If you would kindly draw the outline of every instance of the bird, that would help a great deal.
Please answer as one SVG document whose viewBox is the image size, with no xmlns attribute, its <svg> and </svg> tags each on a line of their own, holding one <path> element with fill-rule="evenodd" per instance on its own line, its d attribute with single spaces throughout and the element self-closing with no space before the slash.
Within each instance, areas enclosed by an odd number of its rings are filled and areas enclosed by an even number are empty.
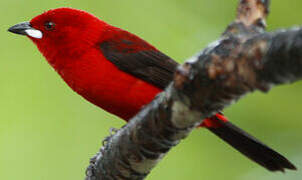
<svg viewBox="0 0 302 180">
<path fill-rule="evenodd" d="M 109 24 L 92 14 L 85 11 L 68 7 L 60 7 L 62 8 L 51 9 L 33 18 L 28 22 L 22 22 L 11 27 L 7 30 L 13 33 L 27 36 L 36 46 L 47 61 L 67 84 L 71 89 L 90 102 L 106 111 L 119 117 L 127 122 L 139 112 L 143 107 L 151 102 L 157 94 L 163 91 L 173 79 L 174 73 L 179 64 L 174 60 L 138 36 L 127 31 Z M 296 168 L 288 159 L 246 132 L 230 122 L 222 113 L 217 113 L 216 115 L 206 118 L 199 126 L 207 129 L 226 142 L 247 157 L 270 171 L 285 171 L 285 169 L 296 170 Z"/>
</svg>

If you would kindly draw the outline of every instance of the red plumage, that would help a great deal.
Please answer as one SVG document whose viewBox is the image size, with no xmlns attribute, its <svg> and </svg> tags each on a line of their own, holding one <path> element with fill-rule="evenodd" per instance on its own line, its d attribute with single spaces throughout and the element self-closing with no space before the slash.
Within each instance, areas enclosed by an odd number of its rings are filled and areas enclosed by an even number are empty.
<svg viewBox="0 0 302 180">
<path fill-rule="evenodd" d="M 92 15 L 83 11 L 78 11 L 74 13 L 68 8 L 62 8 L 58 10 L 51 10 L 41 15 L 34 18 L 30 22 L 34 28 L 43 30 L 43 39 L 38 39 L 30 37 L 48 61 L 70 87 L 79 94 L 92 103 L 102 108 L 107 111 L 127 120 L 132 117 L 140 110 L 142 106 L 148 104 L 161 90 L 139 79 L 120 70 L 104 57 L 98 44 L 107 39 L 121 38 L 119 34 L 111 33 L 107 32 L 126 32 L 118 28 L 111 26 Z M 56 29 L 50 32 L 45 31 L 43 27 L 44 23 L 52 21 L 56 22 Z M 149 44 L 147 47 L 137 45 L 133 51 L 147 50 L 156 49 Z M 71 15 L 78 21 L 72 21 L 72 24 L 65 25 L 69 20 Z M 125 34 L 135 41 L 141 40 L 135 36 L 130 34 Z"/>
</svg>

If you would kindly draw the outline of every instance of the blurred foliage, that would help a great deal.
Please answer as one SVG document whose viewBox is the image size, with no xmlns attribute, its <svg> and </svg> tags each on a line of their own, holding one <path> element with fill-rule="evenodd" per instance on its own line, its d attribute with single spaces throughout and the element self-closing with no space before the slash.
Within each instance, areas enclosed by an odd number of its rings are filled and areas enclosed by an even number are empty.
<svg viewBox="0 0 302 180">
<path fill-rule="evenodd" d="M 212 41 L 217 39 L 228 23 L 234 19 L 237 0 L 192 0 L 188 1 L 178 0 L 154 0 L 150 1 L 128 0 L 82 0 L 65 1 L 13 0 L 7 1 L 1 0 L 0 5 L 0 52 L 0 113 L 1 117 L 0 126 L 0 179 L 13 180 L 17 179 L 30 180 L 70 179 L 83 179 L 85 170 L 91 157 L 96 153 L 101 145 L 101 140 L 107 135 L 110 127 L 120 127 L 125 123 L 87 102 L 70 90 L 60 78 L 49 66 L 31 42 L 24 37 L 14 35 L 7 32 L 8 27 L 22 21 L 26 21 L 48 9 L 66 6 L 82 9 L 90 12 L 112 24 L 128 30 L 142 37 L 170 56 L 181 62 L 196 53 Z M 180 180 L 185 179 L 210 179 L 214 180 L 227 179 L 256 179 L 261 180 L 302 179 L 302 171 L 273 174 L 260 167 L 238 153 L 206 130 L 200 129 L 194 131 L 192 135 L 171 151 L 167 156 L 153 171 L 147 179 L 151 180 L 168 179 Z M 302 97 L 302 82 L 275 88 L 268 94 L 264 94 L 257 92 L 249 95 L 227 109 L 225 114 L 234 122 L 285 155 L 302 170 L 302 124 L 300 112 Z M 268 20 L 268 29 L 272 30 L 301 24 L 302 1 L 298 0 L 285 1 L 279 0 L 273 0 L 271 8 L 271 13 Z"/>
</svg>

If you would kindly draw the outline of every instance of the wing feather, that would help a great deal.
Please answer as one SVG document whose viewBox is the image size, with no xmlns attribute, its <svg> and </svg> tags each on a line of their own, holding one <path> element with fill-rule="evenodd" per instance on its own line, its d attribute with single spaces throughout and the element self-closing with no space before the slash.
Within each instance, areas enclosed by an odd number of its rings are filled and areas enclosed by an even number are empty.
<svg viewBox="0 0 302 180">
<path fill-rule="evenodd" d="M 100 48 L 106 58 L 119 68 L 121 70 L 130 74 L 151 84 L 161 89 L 163 89 L 172 81 L 174 72 L 178 64 L 178 63 L 173 60 L 169 57 L 162 53 L 146 42 L 138 37 L 134 35 L 124 31 L 119 31 L 119 36 L 115 36 L 114 38 L 110 38 L 104 41 L 100 44 Z"/>
</svg>

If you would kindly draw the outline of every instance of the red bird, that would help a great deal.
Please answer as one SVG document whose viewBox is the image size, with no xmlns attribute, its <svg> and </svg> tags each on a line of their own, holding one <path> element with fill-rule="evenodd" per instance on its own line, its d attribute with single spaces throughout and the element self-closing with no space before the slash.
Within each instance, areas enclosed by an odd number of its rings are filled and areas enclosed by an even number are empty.
<svg viewBox="0 0 302 180">
<path fill-rule="evenodd" d="M 81 10 L 69 8 L 58 8 L 46 12 L 33 18 L 30 22 L 25 22 L 12 26 L 8 31 L 18 34 L 25 35 L 33 41 L 50 64 L 73 90 L 90 102 L 113 114 L 114 114 L 128 122 L 143 106 L 147 104 L 172 81 L 174 72 L 178 64 L 173 60 L 139 37 L 126 31 L 108 24 L 93 15 Z M 200 126 L 205 127 L 249 158 L 271 171 L 284 171 L 284 169 L 296 169 L 294 165 L 281 155 L 237 127 L 229 122 L 223 115 L 219 113 L 212 117 L 206 118 Z"/>
</svg>

